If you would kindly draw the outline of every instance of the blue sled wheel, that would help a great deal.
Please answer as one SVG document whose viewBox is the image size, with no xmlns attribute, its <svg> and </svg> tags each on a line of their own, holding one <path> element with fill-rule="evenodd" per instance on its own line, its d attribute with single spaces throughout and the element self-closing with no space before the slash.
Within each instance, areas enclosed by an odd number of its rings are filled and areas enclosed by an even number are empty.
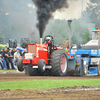
<svg viewBox="0 0 100 100">
<path fill-rule="evenodd" d="M 87 73 L 87 67 L 88 66 L 84 65 L 84 75 L 88 74 Z"/>
<path fill-rule="evenodd" d="M 97 68 L 98 76 L 100 76 L 99 64 Z"/>
</svg>

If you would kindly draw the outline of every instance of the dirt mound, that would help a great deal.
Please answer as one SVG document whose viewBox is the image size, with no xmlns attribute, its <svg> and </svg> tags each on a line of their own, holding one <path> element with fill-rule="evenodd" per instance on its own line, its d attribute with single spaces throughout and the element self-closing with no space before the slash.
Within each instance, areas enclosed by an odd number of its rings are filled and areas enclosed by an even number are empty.
<svg viewBox="0 0 100 100">
<path fill-rule="evenodd" d="M 1 90 L 0 93 L 0 100 L 100 100 L 100 88 L 84 87 L 84 86 L 82 87 L 70 87 L 62 88 L 51 90 L 52 89 L 48 90 L 21 90 L 19 89 L 12 91 L 8 89 L 6 90 Z M 92 90 L 87 90 L 90 89 Z"/>
</svg>

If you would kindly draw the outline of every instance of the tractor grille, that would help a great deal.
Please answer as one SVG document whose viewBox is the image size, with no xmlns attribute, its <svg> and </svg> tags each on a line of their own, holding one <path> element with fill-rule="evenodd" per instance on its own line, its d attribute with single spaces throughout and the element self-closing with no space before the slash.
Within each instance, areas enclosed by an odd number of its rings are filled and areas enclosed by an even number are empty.
<svg viewBox="0 0 100 100">
<path fill-rule="evenodd" d="M 28 47 L 28 53 L 34 53 L 34 56 L 38 56 L 36 54 L 36 44 L 29 44 Z"/>
</svg>

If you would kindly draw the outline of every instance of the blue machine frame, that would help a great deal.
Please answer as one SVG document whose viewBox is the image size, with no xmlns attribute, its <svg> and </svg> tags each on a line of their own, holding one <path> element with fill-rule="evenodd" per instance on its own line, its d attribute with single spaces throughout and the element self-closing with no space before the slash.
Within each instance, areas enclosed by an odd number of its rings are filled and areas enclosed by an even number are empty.
<svg viewBox="0 0 100 100">
<path fill-rule="evenodd" d="M 95 37 L 97 36 L 97 32 L 99 32 L 98 46 L 93 47 L 91 46 L 92 47 L 88 46 L 83 48 L 77 49 L 70 49 L 70 56 L 72 56 L 76 57 L 76 55 L 81 55 L 82 59 L 83 59 L 83 63 L 85 68 L 84 67 L 85 71 L 85 72 L 83 73 L 88 74 L 98 75 L 96 74 L 100 75 L 100 42 L 99 44 L 100 40 L 100 30 L 95 30 L 92 32 L 95 32 Z M 96 38 L 94 39 L 97 40 Z"/>
<path fill-rule="evenodd" d="M 99 60 L 95 61 L 91 61 L 91 58 L 95 58 L 99 59 L 100 57 L 100 49 L 71 49 L 70 52 L 70 56 L 74 56 L 77 60 L 77 56 L 76 58 L 77 55 L 81 55 L 82 58 L 86 65 L 87 70 L 87 74 L 90 74 L 97 75 L 98 71 L 97 73 L 97 69 L 98 63 L 97 65 L 98 61 Z M 90 67 L 89 68 L 90 64 L 89 66 L 90 63 L 94 63 L 94 66 Z M 99 69 L 100 71 L 100 66 Z M 100 62 L 99 63 L 100 65 Z M 96 64 L 95 65 L 95 63 L 96 63 Z M 82 67 L 82 66 L 81 65 L 81 67 Z"/>
</svg>

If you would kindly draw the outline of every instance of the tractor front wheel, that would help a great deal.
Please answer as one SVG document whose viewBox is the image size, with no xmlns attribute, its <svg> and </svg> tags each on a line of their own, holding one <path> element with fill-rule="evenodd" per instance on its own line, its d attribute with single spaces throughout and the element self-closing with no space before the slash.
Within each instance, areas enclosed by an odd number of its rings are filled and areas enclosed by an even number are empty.
<svg viewBox="0 0 100 100">
<path fill-rule="evenodd" d="M 39 60 L 38 65 L 38 71 L 41 76 L 49 76 L 50 74 L 49 75 L 49 70 L 46 70 L 46 64 L 44 59 L 40 59 L 42 60 Z"/>
<path fill-rule="evenodd" d="M 25 75 L 34 76 L 39 76 L 38 70 L 35 68 L 33 68 L 29 66 L 25 68 Z"/>
<path fill-rule="evenodd" d="M 52 53 L 51 58 L 51 62 L 50 63 L 52 67 L 51 71 L 51 75 L 58 76 L 65 76 L 67 73 L 68 65 L 68 61 L 67 56 L 65 50 L 56 50 Z"/>
<path fill-rule="evenodd" d="M 41 59 L 42 60 L 39 60 L 38 64 L 38 68 L 39 72 L 43 72 L 41 73 L 45 72 L 46 65 L 45 60 Z"/>
</svg>

